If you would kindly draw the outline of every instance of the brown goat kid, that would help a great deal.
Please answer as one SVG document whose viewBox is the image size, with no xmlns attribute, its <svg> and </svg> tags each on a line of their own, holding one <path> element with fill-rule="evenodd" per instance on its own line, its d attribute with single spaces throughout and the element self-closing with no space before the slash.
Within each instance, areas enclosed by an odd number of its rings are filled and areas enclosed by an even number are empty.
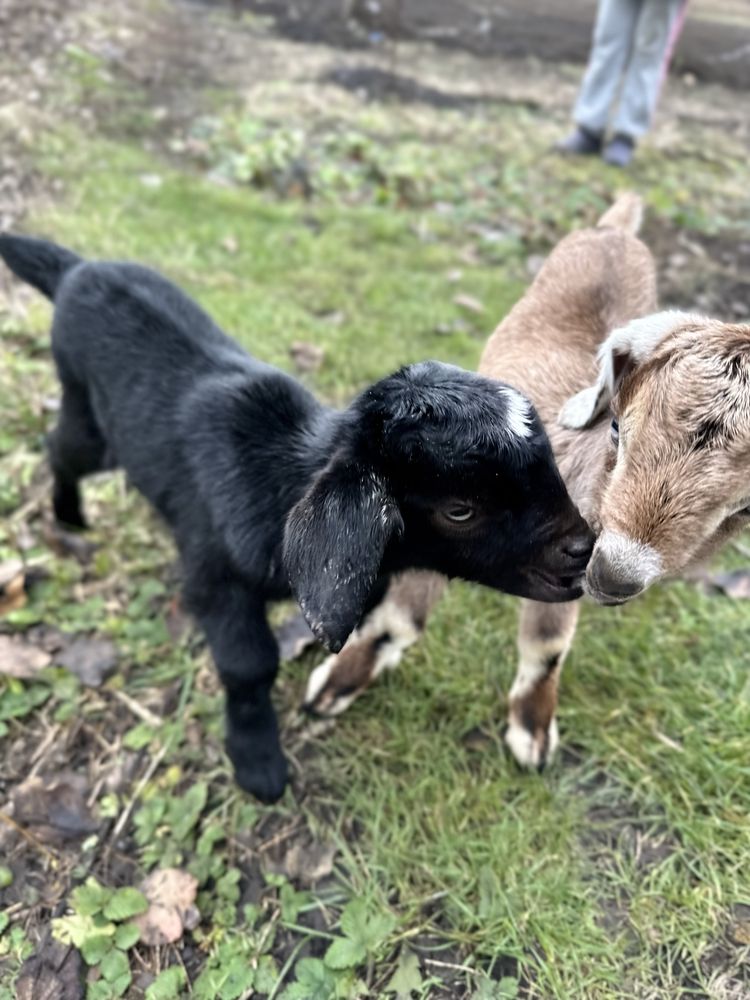
<svg viewBox="0 0 750 1000">
<path fill-rule="evenodd" d="M 488 340 L 479 368 L 483 374 L 515 384 L 533 400 L 547 426 L 559 466 L 571 496 L 598 536 L 586 577 L 586 591 L 601 604 L 622 604 L 662 578 L 678 575 L 715 552 L 729 537 L 750 523 L 750 328 L 677 312 L 657 312 L 655 268 L 650 252 L 637 237 L 642 209 L 638 197 L 628 193 L 619 198 L 595 227 L 570 234 L 555 248 L 526 294 Z M 555 716 L 561 667 L 575 632 L 579 602 L 552 605 L 523 600 L 518 641 L 519 666 L 511 689 L 506 743 L 521 765 L 540 769 L 552 756 L 559 741 Z M 337 657 L 330 657 L 311 674 L 305 703 L 311 710 L 332 715 L 346 707 L 384 667 L 394 667 L 404 649 L 418 638 L 430 609 L 442 591 L 439 576 L 403 574 Z"/>
</svg>

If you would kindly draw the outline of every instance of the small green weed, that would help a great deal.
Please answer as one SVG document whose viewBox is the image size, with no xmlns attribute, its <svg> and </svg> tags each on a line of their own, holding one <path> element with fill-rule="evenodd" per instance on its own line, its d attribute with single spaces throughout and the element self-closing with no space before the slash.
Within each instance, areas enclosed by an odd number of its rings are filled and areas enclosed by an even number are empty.
<svg viewBox="0 0 750 1000">
<path fill-rule="evenodd" d="M 72 914 L 52 920 L 53 937 L 65 944 L 72 944 L 79 949 L 87 965 L 98 967 L 101 978 L 87 985 L 87 1000 L 112 1000 L 125 995 L 132 981 L 128 952 L 139 939 L 140 933 L 132 918 L 145 912 L 149 905 L 144 895 L 134 888 L 111 889 L 103 886 L 92 876 L 83 884 L 72 891 L 70 899 Z"/>
</svg>

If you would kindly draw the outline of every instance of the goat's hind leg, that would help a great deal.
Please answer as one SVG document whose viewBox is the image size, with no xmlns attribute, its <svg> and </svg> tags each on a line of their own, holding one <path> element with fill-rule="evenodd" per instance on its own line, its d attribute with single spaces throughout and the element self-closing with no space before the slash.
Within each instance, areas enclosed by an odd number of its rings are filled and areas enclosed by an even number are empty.
<svg viewBox="0 0 750 1000">
<path fill-rule="evenodd" d="M 505 741 L 514 757 L 522 767 L 540 770 L 552 759 L 558 743 L 556 713 L 559 681 L 562 665 L 575 633 L 580 602 L 548 604 L 524 600 L 521 609 L 518 638 L 519 664 L 509 697 L 509 715 Z"/>
<path fill-rule="evenodd" d="M 47 439 L 48 452 L 54 480 L 53 505 L 55 516 L 58 521 L 72 527 L 85 528 L 86 523 L 82 512 L 79 481 L 84 476 L 104 469 L 107 450 L 106 443 L 98 429 L 86 391 L 81 387 L 65 384 L 58 423 Z"/>
</svg>

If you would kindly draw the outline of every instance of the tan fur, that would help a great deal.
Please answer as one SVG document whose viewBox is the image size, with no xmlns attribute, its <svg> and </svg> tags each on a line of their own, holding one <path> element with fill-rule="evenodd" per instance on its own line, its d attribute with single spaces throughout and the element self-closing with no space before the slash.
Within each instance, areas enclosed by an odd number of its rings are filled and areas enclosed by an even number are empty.
<svg viewBox="0 0 750 1000">
<path fill-rule="evenodd" d="M 610 453 L 608 420 L 586 433 L 585 447 L 581 448 L 581 432 L 558 428 L 557 417 L 564 401 L 596 380 L 597 371 L 596 351 L 610 330 L 657 309 L 655 265 L 649 251 L 640 240 L 624 231 L 599 224 L 597 228 L 578 231 L 564 238 L 550 255 L 529 289 L 491 336 L 480 359 L 479 372 L 512 384 L 530 396 L 547 428 L 568 488 L 583 515 L 594 527 L 608 469 L 614 458 Z M 618 200 L 602 219 L 617 217 Z M 625 196 L 631 207 L 626 219 L 631 222 L 632 196 Z"/>
<path fill-rule="evenodd" d="M 603 601 L 607 595 L 597 584 L 602 568 L 625 575 L 640 570 L 637 585 L 625 600 L 657 579 L 679 573 L 710 555 L 750 520 L 735 511 L 750 502 L 750 328 L 682 314 L 661 315 L 644 321 L 657 333 L 638 362 L 624 360 L 611 403 L 582 430 L 567 430 L 557 421 L 562 407 L 573 397 L 598 382 L 599 364 L 597 353 L 613 331 L 657 310 L 655 266 L 651 254 L 635 234 L 640 223 L 641 201 L 635 194 L 622 195 L 593 228 L 573 233 L 562 240 L 548 258 L 529 290 L 489 338 L 478 370 L 517 387 L 531 398 L 545 423 L 568 490 L 599 536 L 587 573 L 590 591 Z M 524 600 L 519 637 L 519 667 L 510 696 L 507 744 L 521 764 L 541 768 L 553 754 L 557 738 L 555 716 L 560 669 L 575 632 L 578 604 L 547 605 Z M 423 609 L 431 603 L 420 596 L 404 574 L 402 597 Z M 619 420 L 619 446 L 612 442 L 612 416 Z"/>
</svg>

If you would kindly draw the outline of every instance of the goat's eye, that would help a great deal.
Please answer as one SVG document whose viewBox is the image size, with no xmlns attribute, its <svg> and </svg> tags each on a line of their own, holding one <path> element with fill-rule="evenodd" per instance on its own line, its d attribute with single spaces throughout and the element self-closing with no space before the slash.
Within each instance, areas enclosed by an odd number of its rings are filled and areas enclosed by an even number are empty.
<svg viewBox="0 0 750 1000">
<path fill-rule="evenodd" d="M 750 517 L 750 504 L 736 511 L 736 516 L 746 517 Z"/>
<path fill-rule="evenodd" d="M 614 444 L 619 444 L 619 423 L 617 419 L 613 418 L 611 422 L 611 434 L 612 440 Z"/>
<path fill-rule="evenodd" d="M 456 505 L 444 511 L 446 518 L 451 521 L 457 523 L 464 523 L 472 519 L 475 514 L 474 508 L 468 505 Z"/>
</svg>

